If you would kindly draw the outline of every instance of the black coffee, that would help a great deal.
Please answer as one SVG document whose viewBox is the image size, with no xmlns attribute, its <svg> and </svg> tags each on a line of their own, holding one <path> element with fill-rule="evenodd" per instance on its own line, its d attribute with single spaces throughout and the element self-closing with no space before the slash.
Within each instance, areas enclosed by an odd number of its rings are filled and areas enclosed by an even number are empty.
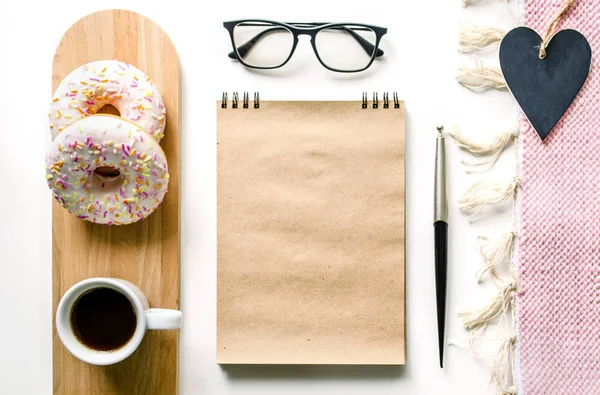
<svg viewBox="0 0 600 395">
<path fill-rule="evenodd" d="M 109 351 L 116 350 L 124 346 L 132 338 L 136 328 L 137 320 L 134 307 L 128 297 L 120 292 L 110 288 L 101 287 L 90 290 L 79 297 L 72 308 L 70 318 L 71 326 L 78 340 L 88 348 L 101 351 Z"/>
</svg>

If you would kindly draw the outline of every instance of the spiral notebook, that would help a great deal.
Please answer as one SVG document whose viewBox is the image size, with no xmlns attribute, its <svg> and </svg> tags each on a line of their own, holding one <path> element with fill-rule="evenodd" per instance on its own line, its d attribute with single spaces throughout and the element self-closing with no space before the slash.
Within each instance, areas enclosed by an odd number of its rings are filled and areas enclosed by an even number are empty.
<svg viewBox="0 0 600 395">
<path fill-rule="evenodd" d="M 222 364 L 302 364 L 401 365 L 405 363 L 405 126 L 404 103 L 386 93 L 356 101 L 260 101 L 259 95 L 236 94 L 217 102 L 217 282 L 217 363 Z"/>
</svg>

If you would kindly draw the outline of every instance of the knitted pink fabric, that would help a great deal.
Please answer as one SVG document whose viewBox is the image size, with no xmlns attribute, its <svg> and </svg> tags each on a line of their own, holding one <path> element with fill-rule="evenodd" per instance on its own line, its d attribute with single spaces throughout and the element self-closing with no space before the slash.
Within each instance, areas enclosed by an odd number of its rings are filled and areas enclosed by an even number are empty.
<svg viewBox="0 0 600 395">
<path fill-rule="evenodd" d="M 517 344 L 516 377 L 520 395 L 580 394 L 600 394 L 600 69 L 594 63 L 587 82 L 567 112 L 545 141 L 541 141 L 525 119 L 521 124 L 520 168 L 521 184 L 517 203 L 518 235 L 516 262 L 521 286 L 517 299 Z M 593 64 L 600 50 L 600 0 L 579 0 L 570 10 L 558 28 L 573 28 L 584 34 L 591 44 Z M 524 24 L 542 34 L 564 0 L 524 0 Z"/>
</svg>

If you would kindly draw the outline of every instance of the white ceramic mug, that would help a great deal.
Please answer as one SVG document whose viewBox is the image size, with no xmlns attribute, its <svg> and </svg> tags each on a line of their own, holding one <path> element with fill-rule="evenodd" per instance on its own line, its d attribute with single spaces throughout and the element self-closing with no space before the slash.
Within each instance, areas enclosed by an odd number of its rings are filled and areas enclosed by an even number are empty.
<svg viewBox="0 0 600 395">
<path fill-rule="evenodd" d="M 59 303 L 56 315 L 57 332 L 62 342 L 71 354 L 85 362 L 96 365 L 108 365 L 118 363 L 132 354 L 138 347 L 142 341 L 147 329 L 164 330 L 179 329 L 182 325 L 182 313 L 178 310 L 150 308 L 146 297 L 138 287 L 125 280 L 113 278 L 90 278 L 74 285 L 66 292 Z M 73 331 L 71 324 L 71 311 L 74 304 L 82 294 L 96 288 L 108 288 L 113 289 L 127 296 L 134 308 L 137 320 L 137 324 L 133 335 L 127 343 L 117 350 L 105 351 L 93 350 L 83 345 L 77 338 Z"/>
</svg>

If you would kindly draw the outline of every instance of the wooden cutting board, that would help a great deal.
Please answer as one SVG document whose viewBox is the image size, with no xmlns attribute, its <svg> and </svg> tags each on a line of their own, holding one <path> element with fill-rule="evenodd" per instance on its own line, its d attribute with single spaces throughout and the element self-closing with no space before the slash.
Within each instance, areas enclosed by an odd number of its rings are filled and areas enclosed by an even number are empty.
<svg viewBox="0 0 600 395">
<path fill-rule="evenodd" d="M 80 220 L 53 201 L 52 225 L 53 291 L 53 393 L 63 395 L 152 394 L 169 395 L 178 393 L 178 331 L 149 331 L 138 350 L 129 358 L 118 364 L 106 367 L 89 365 L 73 357 L 62 344 L 56 330 L 54 318 L 60 298 L 73 284 L 90 277 L 115 277 L 125 279 L 139 286 L 148 298 L 152 307 L 179 309 L 180 269 L 179 191 L 180 159 L 179 101 L 180 93 L 179 64 L 175 48 L 165 33 L 149 19 L 133 12 L 122 10 L 106 10 L 89 15 L 76 22 L 64 35 L 55 53 L 52 78 L 53 92 L 49 92 L 48 99 L 66 75 L 76 68 L 91 61 L 113 59 L 130 63 L 145 72 L 156 84 L 163 98 L 167 111 L 166 130 L 161 145 L 167 156 L 170 175 L 169 190 L 161 206 L 146 219 L 130 225 L 109 227 Z"/>
</svg>

